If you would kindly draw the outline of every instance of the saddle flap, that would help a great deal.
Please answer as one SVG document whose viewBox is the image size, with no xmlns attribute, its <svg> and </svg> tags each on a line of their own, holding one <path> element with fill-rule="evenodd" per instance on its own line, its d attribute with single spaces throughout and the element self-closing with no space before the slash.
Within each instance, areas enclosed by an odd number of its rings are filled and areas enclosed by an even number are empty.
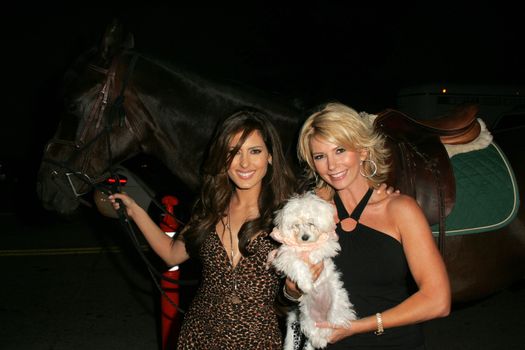
<svg viewBox="0 0 525 350">
<path fill-rule="evenodd" d="M 374 122 L 374 127 L 386 136 L 386 145 L 391 151 L 390 165 L 391 169 L 387 183 L 398 189 L 403 193 L 414 197 L 423 210 L 428 220 L 431 225 L 441 222 L 452 211 L 455 201 L 456 188 L 452 165 L 445 148 L 441 142 L 438 133 L 428 132 L 412 119 L 402 113 L 395 110 L 388 109 L 380 113 Z"/>
</svg>

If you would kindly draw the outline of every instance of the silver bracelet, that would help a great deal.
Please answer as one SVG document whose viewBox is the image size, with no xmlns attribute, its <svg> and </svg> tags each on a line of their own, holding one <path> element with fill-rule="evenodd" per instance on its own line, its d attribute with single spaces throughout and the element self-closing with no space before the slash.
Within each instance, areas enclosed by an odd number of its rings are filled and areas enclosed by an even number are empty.
<svg viewBox="0 0 525 350">
<path fill-rule="evenodd" d="M 288 293 L 286 288 L 286 284 L 284 284 L 283 287 L 283 294 L 285 298 L 291 301 L 296 303 L 301 301 L 302 297 L 301 295 L 299 298 L 295 298 Z"/>
<path fill-rule="evenodd" d="M 378 330 L 374 331 L 374 334 L 378 336 L 383 334 L 384 332 L 384 330 L 382 318 L 382 314 L 380 313 L 376 313 L 376 317 L 377 329 Z"/>
</svg>

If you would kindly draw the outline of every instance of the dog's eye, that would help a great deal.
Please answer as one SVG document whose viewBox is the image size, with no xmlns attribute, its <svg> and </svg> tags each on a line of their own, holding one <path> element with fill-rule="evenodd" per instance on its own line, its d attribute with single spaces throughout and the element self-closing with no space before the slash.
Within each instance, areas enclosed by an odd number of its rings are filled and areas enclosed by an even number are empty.
<svg viewBox="0 0 525 350">
<path fill-rule="evenodd" d="M 317 225 L 313 223 L 310 223 L 309 226 L 309 230 L 310 228 L 311 232 L 319 232 L 319 229 Z"/>
</svg>

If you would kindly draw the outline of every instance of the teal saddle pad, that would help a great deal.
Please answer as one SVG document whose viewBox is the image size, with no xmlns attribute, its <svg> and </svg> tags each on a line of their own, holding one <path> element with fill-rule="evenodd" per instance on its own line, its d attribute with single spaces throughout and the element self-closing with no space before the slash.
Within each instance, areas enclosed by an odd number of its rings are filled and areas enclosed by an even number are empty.
<svg viewBox="0 0 525 350">
<path fill-rule="evenodd" d="M 500 148 L 493 141 L 489 146 L 483 149 L 455 155 L 451 158 L 456 184 L 456 202 L 452 211 L 446 219 L 445 231 L 447 236 L 478 233 L 495 230 L 508 224 L 517 216 L 519 205 L 519 191 L 513 171 L 506 157 Z M 437 237 L 439 230 L 439 224 L 431 226 L 433 234 Z"/>
</svg>

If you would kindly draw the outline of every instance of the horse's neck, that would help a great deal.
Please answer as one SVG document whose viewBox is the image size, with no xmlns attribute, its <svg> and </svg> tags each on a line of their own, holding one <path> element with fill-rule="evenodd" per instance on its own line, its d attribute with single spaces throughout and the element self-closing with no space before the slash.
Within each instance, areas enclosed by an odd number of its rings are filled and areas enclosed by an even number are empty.
<svg viewBox="0 0 525 350">
<path fill-rule="evenodd" d="M 146 58 L 141 69 L 150 74 L 138 75 L 134 84 L 136 98 L 134 110 L 142 110 L 140 118 L 147 119 L 139 121 L 141 125 L 141 141 L 145 152 L 156 157 L 187 185 L 194 189 L 198 187 L 199 169 L 203 160 L 203 156 L 217 123 L 225 117 L 244 107 L 253 107 L 265 111 L 281 134 L 285 148 L 290 148 L 294 142 L 295 132 L 298 127 L 298 112 L 289 104 L 279 102 L 263 93 L 259 94 L 215 81 L 205 79 L 189 71 L 173 68 L 169 65 Z M 149 75 L 159 77 L 152 81 Z"/>
</svg>

